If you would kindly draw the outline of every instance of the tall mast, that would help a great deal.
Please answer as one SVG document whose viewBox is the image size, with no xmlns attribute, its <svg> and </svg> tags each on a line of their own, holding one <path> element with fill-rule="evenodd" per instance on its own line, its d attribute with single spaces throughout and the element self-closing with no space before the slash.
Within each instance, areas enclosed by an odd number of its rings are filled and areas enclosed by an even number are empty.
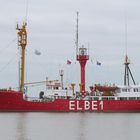
<svg viewBox="0 0 140 140">
<path fill-rule="evenodd" d="M 80 93 L 82 94 L 86 94 L 85 89 L 85 68 L 87 60 L 89 60 L 89 58 L 88 49 L 82 45 L 83 46 L 79 47 L 78 40 L 78 17 L 79 13 L 77 11 L 77 24 L 76 28 L 77 26 L 76 39 L 76 58 L 78 62 L 79 60 L 81 71 L 81 77 L 80 75 L 81 79 L 79 86 L 80 84 Z"/>
<path fill-rule="evenodd" d="M 28 24 L 24 23 L 21 25 L 21 26 L 20 28 L 18 24 L 17 23 L 17 28 L 16 28 L 18 32 L 17 35 L 18 33 L 18 45 L 21 49 L 21 58 L 20 73 L 20 91 L 24 93 L 24 77 L 25 71 L 24 73 L 25 69 L 25 50 L 27 43 L 27 36 L 26 25 Z"/>
</svg>

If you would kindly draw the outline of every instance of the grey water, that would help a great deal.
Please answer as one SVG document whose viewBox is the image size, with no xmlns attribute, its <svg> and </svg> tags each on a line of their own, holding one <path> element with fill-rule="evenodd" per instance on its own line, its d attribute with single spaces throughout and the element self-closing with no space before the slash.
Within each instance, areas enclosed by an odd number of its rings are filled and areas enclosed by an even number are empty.
<svg viewBox="0 0 140 140">
<path fill-rule="evenodd" d="M 29 112 L 17 113 L 13 112 L 15 113 L 0 113 L 0 140 L 135 140 L 140 139 L 140 113 L 52 113 L 48 112 L 42 113 L 36 112 Z"/>
</svg>

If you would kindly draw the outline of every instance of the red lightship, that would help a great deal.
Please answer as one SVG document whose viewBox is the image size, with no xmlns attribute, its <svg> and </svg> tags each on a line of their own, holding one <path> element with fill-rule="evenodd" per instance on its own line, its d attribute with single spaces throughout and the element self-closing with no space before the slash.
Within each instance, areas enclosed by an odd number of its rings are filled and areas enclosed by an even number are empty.
<svg viewBox="0 0 140 140">
<path fill-rule="evenodd" d="M 63 70 L 60 71 L 61 81 L 55 80 L 52 81 L 48 80 L 45 81 L 46 85 L 46 91 L 41 91 L 38 98 L 32 98 L 27 96 L 24 90 L 25 83 L 24 80 L 25 51 L 27 42 L 27 38 L 26 23 L 24 23 L 21 27 L 17 26 L 18 34 L 18 44 L 21 49 L 21 60 L 20 77 L 21 75 L 20 82 L 20 91 L 14 91 L 10 89 L 6 90 L 0 89 L 0 111 L 48 111 L 61 112 L 59 111 L 75 112 L 79 111 L 83 112 L 87 111 L 88 112 L 101 111 L 99 112 L 108 111 L 140 111 L 140 86 L 135 84 L 135 82 L 131 72 L 129 68 L 130 63 L 126 54 L 125 59 L 125 66 L 124 85 L 120 86 L 112 85 L 114 86 L 102 85 L 98 85 L 96 84 L 90 87 L 90 91 L 85 90 L 85 69 L 86 63 L 89 59 L 88 49 L 85 46 L 79 47 L 78 42 L 78 12 L 77 15 L 77 21 L 76 44 L 76 57 L 80 64 L 81 70 L 81 74 L 80 91 L 75 93 L 75 84 L 72 83 L 68 88 L 64 88 L 63 81 Z M 130 75 L 133 81 L 133 85 L 129 84 Z"/>
</svg>

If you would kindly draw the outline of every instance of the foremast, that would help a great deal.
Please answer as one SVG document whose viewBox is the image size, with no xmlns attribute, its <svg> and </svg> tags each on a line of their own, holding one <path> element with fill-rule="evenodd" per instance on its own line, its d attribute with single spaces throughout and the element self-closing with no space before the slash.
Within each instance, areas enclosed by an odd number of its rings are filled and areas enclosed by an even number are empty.
<svg viewBox="0 0 140 140">
<path fill-rule="evenodd" d="M 24 23 L 19 27 L 18 23 L 17 26 L 17 28 L 16 28 L 18 32 L 17 31 L 18 39 L 18 46 L 20 47 L 21 51 L 21 60 L 20 63 L 21 61 L 20 68 L 20 91 L 24 93 L 24 82 L 25 68 L 25 50 L 27 43 L 27 36 L 26 25 L 28 24 Z"/>
</svg>

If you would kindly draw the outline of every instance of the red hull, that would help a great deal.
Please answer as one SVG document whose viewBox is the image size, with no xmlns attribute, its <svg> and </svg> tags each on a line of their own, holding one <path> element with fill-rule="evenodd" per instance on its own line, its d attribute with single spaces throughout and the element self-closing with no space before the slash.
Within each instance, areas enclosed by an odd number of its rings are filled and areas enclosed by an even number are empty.
<svg viewBox="0 0 140 140">
<path fill-rule="evenodd" d="M 27 101 L 23 99 L 23 95 L 21 92 L 9 91 L 0 91 L 0 111 L 59 111 L 75 111 L 73 112 L 80 111 L 89 111 L 87 112 L 94 111 L 140 111 L 140 100 L 99 100 L 95 101 L 91 100 L 79 100 L 61 99 L 57 99 L 51 102 L 39 102 Z"/>
</svg>

